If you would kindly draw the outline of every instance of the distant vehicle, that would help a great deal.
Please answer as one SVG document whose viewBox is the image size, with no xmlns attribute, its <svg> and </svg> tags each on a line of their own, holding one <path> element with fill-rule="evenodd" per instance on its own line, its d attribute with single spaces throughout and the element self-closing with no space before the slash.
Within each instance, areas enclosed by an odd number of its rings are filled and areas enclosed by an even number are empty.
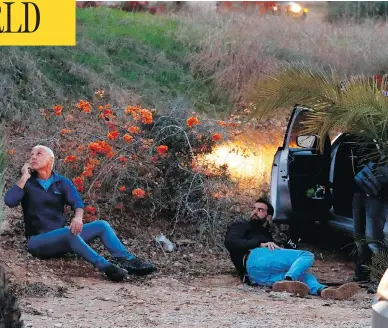
<svg viewBox="0 0 388 328">
<path fill-rule="evenodd" d="M 305 18 L 308 12 L 308 9 L 295 2 L 269 1 L 217 1 L 216 5 L 218 13 L 227 12 L 236 12 L 250 14 L 264 14 L 281 15 L 290 16 L 298 18 Z"/>
<path fill-rule="evenodd" d="M 329 135 L 324 141 L 324 148 L 321 152 L 317 144 L 318 137 L 314 135 L 301 135 L 302 123 L 310 109 L 305 107 L 296 106 L 293 111 L 285 135 L 283 145 L 279 147 L 274 157 L 271 175 L 271 202 L 275 208 L 274 221 L 291 223 L 300 226 L 309 227 L 309 223 L 319 223 L 326 228 L 335 230 L 349 236 L 353 235 L 352 203 L 353 193 L 352 189 L 354 174 L 352 158 L 355 148 L 359 146 L 359 137 L 348 133 L 339 133 L 331 142 Z M 384 230 L 387 231 L 387 224 Z"/>
<path fill-rule="evenodd" d="M 281 7 L 281 11 L 287 16 L 289 16 L 297 18 L 306 18 L 308 12 L 308 8 L 304 7 L 299 4 L 295 2 L 287 2 L 285 3 L 280 5 Z"/>
</svg>

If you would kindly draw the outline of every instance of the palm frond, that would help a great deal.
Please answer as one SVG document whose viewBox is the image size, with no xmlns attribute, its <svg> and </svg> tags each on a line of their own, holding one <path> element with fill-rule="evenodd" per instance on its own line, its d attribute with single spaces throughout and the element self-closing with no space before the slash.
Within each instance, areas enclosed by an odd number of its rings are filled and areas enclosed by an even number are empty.
<svg viewBox="0 0 388 328">
<path fill-rule="evenodd" d="M 253 111 L 253 115 L 264 118 L 276 111 L 280 109 L 288 108 L 297 104 L 303 105 L 315 109 L 319 110 L 323 108 L 328 108 L 338 102 L 338 98 L 341 97 L 339 83 L 336 86 L 323 70 L 314 70 L 308 67 L 287 67 L 275 77 L 269 77 L 257 83 L 250 94 L 250 99 L 254 106 Z"/>
<path fill-rule="evenodd" d="M 330 131 L 340 131 L 373 138 L 381 145 L 382 151 L 388 154 L 388 97 L 384 96 L 380 89 L 371 77 L 363 76 L 350 77 L 345 83 L 341 82 L 338 73 L 333 69 L 329 74 L 320 68 L 287 66 L 277 76 L 271 77 L 258 82 L 252 91 L 250 99 L 253 105 L 252 115 L 264 119 L 277 112 L 289 108 L 297 104 L 308 107 L 312 109 L 305 120 L 303 133 L 316 134 L 320 136 L 322 141 Z"/>
</svg>

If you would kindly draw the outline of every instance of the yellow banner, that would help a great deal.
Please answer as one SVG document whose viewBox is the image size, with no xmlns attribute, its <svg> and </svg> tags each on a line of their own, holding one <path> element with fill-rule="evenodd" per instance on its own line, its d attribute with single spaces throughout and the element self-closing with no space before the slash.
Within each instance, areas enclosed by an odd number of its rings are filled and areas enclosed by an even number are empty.
<svg viewBox="0 0 388 328">
<path fill-rule="evenodd" d="M 76 45 L 76 5 L 75 0 L 42 0 L 20 1 L 15 0 L 11 1 L 0 1 L 0 46 L 38 46 L 42 45 L 47 46 L 72 46 Z"/>
</svg>

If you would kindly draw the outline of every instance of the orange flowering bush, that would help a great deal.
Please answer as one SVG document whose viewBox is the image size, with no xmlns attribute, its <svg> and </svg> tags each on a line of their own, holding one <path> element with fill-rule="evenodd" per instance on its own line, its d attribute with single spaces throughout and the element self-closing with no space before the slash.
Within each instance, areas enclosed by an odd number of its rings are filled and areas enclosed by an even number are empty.
<svg viewBox="0 0 388 328">
<path fill-rule="evenodd" d="M 123 139 L 125 142 L 129 142 L 128 143 L 133 141 L 134 139 L 131 135 L 127 134 L 126 133 L 123 137 Z"/>
<path fill-rule="evenodd" d="M 128 128 L 128 132 L 132 133 L 133 134 L 137 134 L 139 131 L 140 130 L 139 127 L 135 126 L 131 126 Z"/>
<path fill-rule="evenodd" d="M 228 197 L 218 197 L 220 189 L 211 190 L 210 186 L 213 180 L 229 181 L 225 168 L 213 169 L 209 167 L 200 169 L 196 163 L 197 156 L 211 153 L 216 143 L 224 139 L 221 131 L 224 127 L 186 112 L 180 108 L 162 115 L 155 110 L 144 108 L 140 105 L 118 108 L 104 101 L 108 95 L 102 90 L 97 90 L 92 100 L 80 100 L 71 106 L 56 105 L 53 109 L 43 111 L 45 130 L 55 129 L 59 141 L 49 145 L 59 159 L 56 163 L 56 170 L 70 178 L 86 203 L 85 213 L 89 221 L 103 214 L 113 211 L 139 211 L 150 217 L 165 216 L 175 221 L 182 220 L 209 222 L 209 218 L 218 215 L 220 207 L 213 202 L 222 202 Z"/>
<path fill-rule="evenodd" d="M 193 126 L 198 125 L 200 124 L 200 120 L 198 118 L 191 116 L 193 117 L 188 118 L 187 121 L 187 125 L 189 128 L 193 128 Z"/>
<path fill-rule="evenodd" d="M 144 190 L 140 188 L 137 188 L 132 191 L 132 195 L 137 198 L 144 198 L 145 196 L 145 192 Z"/>
<path fill-rule="evenodd" d="M 91 111 L 91 106 L 89 102 L 82 100 L 80 100 L 78 104 L 75 106 L 84 112 L 86 113 L 90 113 Z"/>
<path fill-rule="evenodd" d="M 65 157 L 64 161 L 65 163 L 69 163 L 73 162 L 77 160 L 77 157 L 73 155 L 69 155 Z"/>
<path fill-rule="evenodd" d="M 120 135 L 118 131 L 111 131 L 113 132 L 109 132 L 107 136 L 109 138 L 107 139 L 113 140 L 117 140 L 119 136 Z"/>
<path fill-rule="evenodd" d="M 71 132 L 71 130 L 69 129 L 62 129 L 60 132 L 61 135 L 70 134 Z"/>
<path fill-rule="evenodd" d="M 58 105 L 57 105 L 53 107 L 53 111 L 54 111 L 56 116 L 60 116 L 62 115 L 62 111 L 63 107 Z"/>
<path fill-rule="evenodd" d="M 161 145 L 157 147 L 156 150 L 159 155 L 163 155 L 167 153 L 168 149 L 168 146 L 164 145 Z"/>
<path fill-rule="evenodd" d="M 92 206 L 86 206 L 85 208 L 85 212 L 92 214 L 96 214 L 96 207 Z"/>
<path fill-rule="evenodd" d="M 213 133 L 212 140 L 214 141 L 218 141 L 222 140 L 222 138 L 221 134 L 217 133 L 215 133 L 214 135 Z"/>
</svg>

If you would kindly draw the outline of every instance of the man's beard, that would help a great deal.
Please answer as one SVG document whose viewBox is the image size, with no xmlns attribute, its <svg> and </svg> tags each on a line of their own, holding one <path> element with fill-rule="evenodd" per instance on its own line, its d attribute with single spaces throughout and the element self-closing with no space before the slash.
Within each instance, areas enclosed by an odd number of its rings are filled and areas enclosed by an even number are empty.
<svg viewBox="0 0 388 328">
<path fill-rule="evenodd" d="M 251 219 L 252 226 L 255 227 L 262 227 L 267 225 L 267 221 L 266 218 L 263 218 L 263 219 L 256 217 L 258 216 L 253 216 Z"/>
</svg>

